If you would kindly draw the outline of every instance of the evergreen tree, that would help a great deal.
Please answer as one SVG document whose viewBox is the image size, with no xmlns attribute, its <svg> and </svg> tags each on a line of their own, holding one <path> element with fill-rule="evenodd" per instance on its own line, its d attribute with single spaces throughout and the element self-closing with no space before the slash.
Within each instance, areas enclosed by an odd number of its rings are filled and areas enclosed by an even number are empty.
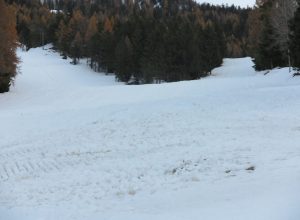
<svg viewBox="0 0 300 220">
<path fill-rule="evenodd" d="M 131 78 L 133 70 L 132 66 L 133 60 L 133 56 L 132 45 L 127 35 L 124 39 L 120 40 L 118 44 L 117 45 L 115 52 L 115 57 L 116 61 L 115 65 L 116 77 L 121 81 L 125 82 L 129 82 L 129 81 Z"/>
<path fill-rule="evenodd" d="M 296 67 L 296 68 L 299 73 L 300 69 L 300 0 L 298 0 L 298 7 L 293 19 L 292 19 L 290 28 L 291 32 L 290 37 L 290 49 L 291 53 L 292 61 L 293 66 Z"/>
<path fill-rule="evenodd" d="M 133 50 L 133 76 L 135 80 L 136 83 L 139 83 L 142 79 L 141 59 L 142 59 L 145 47 L 146 41 L 145 42 L 146 35 L 145 31 L 147 28 L 144 19 L 136 14 L 134 14 L 130 19 L 130 24 L 132 27 L 131 36 L 130 40 L 131 39 Z"/>
<path fill-rule="evenodd" d="M 193 28 L 194 30 L 191 32 L 193 36 L 191 40 L 187 42 L 187 57 L 188 55 L 187 64 L 187 70 L 191 79 L 197 79 L 202 76 L 203 77 L 207 75 L 204 69 L 205 65 L 204 61 L 205 57 L 204 53 L 203 48 L 204 37 L 202 28 L 198 25 Z"/>
<path fill-rule="evenodd" d="M 261 31 L 257 50 L 255 56 L 255 61 L 254 59 L 256 69 L 259 70 L 271 69 L 275 67 L 280 67 L 285 65 L 286 63 L 282 53 L 278 44 L 274 39 L 276 38 L 275 35 L 274 30 L 271 24 L 270 10 L 272 3 L 273 2 L 268 2 L 264 4 L 263 4 L 262 8 L 263 12 L 262 17 L 262 31 Z"/>
<path fill-rule="evenodd" d="M 216 25 L 212 24 L 208 24 L 206 28 L 204 30 L 204 49 L 203 53 L 204 57 L 203 58 L 205 61 L 205 67 L 204 69 L 207 74 L 210 74 L 212 69 L 222 64 L 222 60 L 225 54 L 224 51 L 225 45 L 222 33 L 220 31 Z"/>
<path fill-rule="evenodd" d="M 147 35 L 147 37 L 141 61 L 140 60 L 141 64 L 142 82 L 145 83 L 152 83 L 154 79 L 158 84 L 161 80 L 164 80 L 164 74 L 166 71 L 166 65 L 164 43 L 164 39 L 161 35 L 162 31 L 164 27 L 162 24 L 157 24 L 153 23 L 153 28 L 148 30 L 149 32 Z"/>
<path fill-rule="evenodd" d="M 99 51 L 98 49 L 99 59 L 99 65 L 108 73 L 113 73 L 115 69 L 115 61 L 116 63 L 115 54 L 116 44 L 114 36 L 114 34 L 105 31 L 101 33 L 98 39 Z"/>
</svg>

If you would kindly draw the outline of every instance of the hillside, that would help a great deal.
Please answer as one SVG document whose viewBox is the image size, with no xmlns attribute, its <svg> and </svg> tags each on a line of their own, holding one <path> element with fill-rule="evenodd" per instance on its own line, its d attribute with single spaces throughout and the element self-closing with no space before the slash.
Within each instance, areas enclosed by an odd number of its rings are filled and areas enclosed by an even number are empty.
<svg viewBox="0 0 300 220">
<path fill-rule="evenodd" d="M 0 95 L 0 134 L 0 219 L 10 220 L 99 219 L 194 219 L 217 220 L 295 220 L 299 220 L 300 142 L 300 80 L 291 76 L 286 69 L 275 70 L 265 76 L 261 73 L 254 72 L 250 58 L 234 59 L 225 59 L 223 66 L 214 70 L 212 76 L 201 80 L 155 85 L 128 86 L 114 81 L 114 77 L 95 73 L 83 63 L 76 66 L 69 64 L 70 60 L 62 60 L 54 51 L 37 48 L 27 52 L 17 51 L 22 61 L 21 68 L 22 74 L 18 75 L 12 92 Z"/>
</svg>

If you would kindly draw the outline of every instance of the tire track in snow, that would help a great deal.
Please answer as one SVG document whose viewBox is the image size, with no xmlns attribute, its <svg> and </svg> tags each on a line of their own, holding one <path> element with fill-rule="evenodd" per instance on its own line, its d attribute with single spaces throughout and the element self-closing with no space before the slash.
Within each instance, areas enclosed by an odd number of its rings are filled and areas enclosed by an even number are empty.
<svg viewBox="0 0 300 220">
<path fill-rule="evenodd" d="M 77 154 L 72 154 L 62 151 L 56 154 L 47 155 L 43 150 L 44 149 L 35 147 L 31 149 L 26 148 L 20 149 L 4 149 L 0 150 L 0 183 L 6 181 L 27 178 L 39 177 L 41 175 L 48 174 L 56 172 L 61 172 L 65 170 L 79 166 L 82 168 L 82 166 L 86 167 L 94 164 L 100 161 L 102 157 L 98 157 L 99 153 L 108 153 L 106 152 L 90 152 L 86 153 L 84 152 Z"/>
</svg>

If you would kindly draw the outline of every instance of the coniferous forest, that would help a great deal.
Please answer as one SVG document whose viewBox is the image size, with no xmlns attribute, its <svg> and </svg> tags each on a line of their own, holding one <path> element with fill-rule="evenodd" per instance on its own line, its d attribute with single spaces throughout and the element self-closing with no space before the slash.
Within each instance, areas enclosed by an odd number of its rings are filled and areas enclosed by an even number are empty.
<svg viewBox="0 0 300 220">
<path fill-rule="evenodd" d="M 0 36 L 5 38 L 0 42 L 13 42 L 3 46 L 10 47 L 14 51 L 17 45 L 16 40 L 16 32 L 19 41 L 23 48 L 27 50 L 50 43 L 60 52 L 63 58 L 72 57 L 72 64 L 76 65 L 83 58 L 87 59 L 88 64 L 94 71 L 114 73 L 118 81 L 135 84 L 169 82 L 198 79 L 209 75 L 212 69 L 222 64 L 222 60 L 226 57 L 231 58 L 250 56 L 254 58 L 255 68 L 261 70 L 286 66 L 300 67 L 299 29 L 299 0 L 258 0 L 255 7 L 246 9 L 233 6 L 215 6 L 208 4 L 198 4 L 191 0 L 92 0 L 50 0 L 41 2 L 37 0 L 6 0 L 0 10 L 6 10 L 10 16 L 1 13 L 5 18 L 0 21 L 10 20 L 10 22 L 2 22 L 0 31 L 5 32 Z M 12 69 L 6 70 L 2 60 L 0 59 L 1 84 L 6 84 L 1 91 L 7 91 L 10 84 L 16 72 L 17 59 L 14 54 L 8 56 L 0 55 L 11 60 Z"/>
</svg>

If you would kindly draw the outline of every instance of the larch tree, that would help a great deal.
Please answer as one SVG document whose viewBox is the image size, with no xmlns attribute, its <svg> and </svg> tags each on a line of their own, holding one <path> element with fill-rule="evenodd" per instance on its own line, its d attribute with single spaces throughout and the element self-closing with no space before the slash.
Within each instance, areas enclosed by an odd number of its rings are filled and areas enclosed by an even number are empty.
<svg viewBox="0 0 300 220">
<path fill-rule="evenodd" d="M 107 16 L 104 23 L 104 30 L 109 33 L 112 33 L 113 29 L 113 23 Z"/>
<path fill-rule="evenodd" d="M 87 30 L 85 34 L 85 41 L 86 43 L 90 41 L 93 36 L 97 33 L 98 29 L 98 20 L 96 15 L 94 14 L 89 20 Z"/>
<path fill-rule="evenodd" d="M 86 18 L 83 15 L 80 10 L 77 10 L 73 11 L 73 14 L 69 22 L 69 25 L 68 25 L 71 31 L 73 38 L 75 38 L 78 31 L 81 35 L 82 36 L 84 36 L 85 32 L 86 32 L 87 24 Z"/>
<path fill-rule="evenodd" d="M 16 55 L 16 49 L 18 45 L 17 38 L 16 23 L 14 11 L 11 7 L 9 7 L 5 4 L 4 0 L 0 0 L 0 93 L 7 92 L 9 91 L 9 88 L 15 76 L 16 76 L 17 70 L 18 59 Z"/>
<path fill-rule="evenodd" d="M 57 41 L 57 47 L 59 48 L 64 59 L 66 59 L 70 49 L 69 41 L 70 42 L 72 41 L 72 37 L 71 30 L 65 23 L 63 20 L 62 20 L 59 25 L 58 29 L 56 33 Z"/>
<path fill-rule="evenodd" d="M 72 64 L 76 65 L 77 63 L 78 65 L 79 60 L 81 57 L 82 51 L 82 47 L 81 47 L 83 43 L 83 42 L 80 32 L 77 32 L 74 39 L 71 44 L 70 53 L 72 60 L 73 58 Z"/>
</svg>

